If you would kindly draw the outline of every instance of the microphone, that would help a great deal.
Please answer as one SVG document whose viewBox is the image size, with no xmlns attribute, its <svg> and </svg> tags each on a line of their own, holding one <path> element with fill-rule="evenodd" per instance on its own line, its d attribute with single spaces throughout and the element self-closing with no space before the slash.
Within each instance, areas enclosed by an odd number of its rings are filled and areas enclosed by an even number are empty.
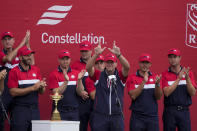
<svg viewBox="0 0 197 131">
<path fill-rule="evenodd" d="M 108 78 L 112 83 L 112 84 L 116 85 L 116 80 L 117 80 L 115 75 L 109 75 Z"/>
</svg>

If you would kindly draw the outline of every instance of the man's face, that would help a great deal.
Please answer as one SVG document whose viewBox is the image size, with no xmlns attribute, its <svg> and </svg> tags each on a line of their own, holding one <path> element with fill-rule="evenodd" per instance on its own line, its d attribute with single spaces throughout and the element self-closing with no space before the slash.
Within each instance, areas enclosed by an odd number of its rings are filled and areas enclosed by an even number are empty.
<svg viewBox="0 0 197 131">
<path fill-rule="evenodd" d="M 113 73 L 114 72 L 116 67 L 117 67 L 117 63 L 110 60 L 105 62 L 105 67 L 108 73 Z"/>
<path fill-rule="evenodd" d="M 171 54 L 169 55 L 168 56 L 169 63 L 171 66 L 175 66 L 180 65 L 181 56 L 179 56 Z"/>
<path fill-rule="evenodd" d="M 31 64 L 32 59 L 31 58 L 32 53 L 28 54 L 30 55 L 20 56 L 19 58 L 22 63 L 27 66 L 30 66 Z"/>
<path fill-rule="evenodd" d="M 91 57 L 92 51 L 90 50 L 91 51 L 86 50 L 82 50 L 80 51 L 81 57 L 83 60 L 87 60 Z"/>
<path fill-rule="evenodd" d="M 4 49 L 8 49 L 12 48 L 15 42 L 15 39 L 9 36 L 5 36 L 2 40 L 3 47 Z"/>
<path fill-rule="evenodd" d="M 95 68 L 100 71 L 103 71 L 105 67 L 104 61 L 100 60 L 95 63 Z"/>
<path fill-rule="evenodd" d="M 147 61 L 141 61 L 143 62 L 139 62 L 139 67 L 141 71 L 145 72 L 149 71 L 150 67 L 151 67 L 151 63 Z"/>
<path fill-rule="evenodd" d="M 64 57 L 63 58 L 58 60 L 61 67 L 64 68 L 68 68 L 70 64 L 71 60 L 69 57 L 66 56 Z"/>
</svg>

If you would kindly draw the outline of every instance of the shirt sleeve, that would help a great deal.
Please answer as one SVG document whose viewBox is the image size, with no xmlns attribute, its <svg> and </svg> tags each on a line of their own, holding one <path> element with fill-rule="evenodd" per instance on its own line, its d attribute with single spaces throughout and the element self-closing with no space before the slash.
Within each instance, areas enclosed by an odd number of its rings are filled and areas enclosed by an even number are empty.
<svg viewBox="0 0 197 131">
<path fill-rule="evenodd" d="M 90 79 L 94 81 L 95 83 L 98 79 L 99 81 L 100 73 L 102 73 L 98 70 L 94 70 L 96 71 L 94 72 L 93 76 L 90 76 Z"/>
<path fill-rule="evenodd" d="M 54 72 L 50 73 L 49 78 L 49 89 L 51 89 L 58 88 L 59 87 L 57 79 L 54 73 L 52 73 Z"/>
<path fill-rule="evenodd" d="M 95 90 L 96 90 L 95 85 L 94 87 L 94 83 L 89 77 L 85 80 L 86 86 L 87 91 L 89 94 Z"/>
<path fill-rule="evenodd" d="M 192 71 L 190 71 L 189 74 L 189 76 L 193 86 L 196 88 L 197 88 L 195 80 L 194 75 Z"/>
<path fill-rule="evenodd" d="M 128 92 L 131 90 L 135 89 L 135 84 L 132 76 L 131 75 L 128 79 L 127 78 L 126 85 Z"/>
<path fill-rule="evenodd" d="M 8 88 L 18 88 L 18 81 L 17 72 L 15 70 L 11 70 L 9 73 L 8 80 Z"/>
<path fill-rule="evenodd" d="M 0 65 L 4 66 L 5 63 L 3 61 L 3 57 L 6 55 L 2 52 L 0 52 Z"/>
<path fill-rule="evenodd" d="M 162 89 L 168 86 L 169 86 L 168 81 L 167 81 L 165 73 L 162 73 L 162 82 L 161 80 L 162 85 Z"/>
<path fill-rule="evenodd" d="M 126 83 L 127 77 L 124 77 L 122 73 L 122 70 L 120 70 L 119 73 L 120 78 L 124 85 Z"/>
</svg>

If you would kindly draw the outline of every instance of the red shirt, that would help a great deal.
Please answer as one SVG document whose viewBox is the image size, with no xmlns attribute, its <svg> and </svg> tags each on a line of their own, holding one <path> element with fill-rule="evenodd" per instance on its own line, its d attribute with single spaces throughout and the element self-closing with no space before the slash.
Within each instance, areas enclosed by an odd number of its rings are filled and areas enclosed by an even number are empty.
<svg viewBox="0 0 197 131">
<path fill-rule="evenodd" d="M 52 89 L 57 88 L 62 85 L 65 80 L 63 73 L 60 67 L 57 68 L 59 69 L 56 69 L 50 73 L 49 80 L 49 89 Z M 71 85 L 75 85 L 76 87 L 77 83 L 78 75 L 78 71 L 74 70 L 71 71 L 70 67 L 67 73 L 67 74 L 69 78 L 68 86 Z"/>
<path fill-rule="evenodd" d="M 87 91 L 89 94 L 97 89 L 95 87 L 94 84 L 94 83 L 88 76 L 87 79 L 85 81 Z"/>
<path fill-rule="evenodd" d="M 27 71 L 26 71 L 22 68 L 23 67 L 19 65 L 15 67 L 9 72 L 8 83 L 8 88 L 20 88 L 22 86 L 27 86 L 28 88 L 28 85 L 34 84 L 39 81 L 41 80 L 40 70 L 35 66 L 30 66 L 30 69 Z"/>
<path fill-rule="evenodd" d="M 32 86 L 41 80 L 40 70 L 35 66 L 30 66 L 30 69 L 26 71 L 26 70 L 23 69 L 21 65 L 19 65 L 15 67 L 9 72 L 8 83 L 8 88 L 30 88 L 28 87 Z M 13 98 L 13 103 L 16 105 L 38 105 L 38 91 L 31 91 L 33 92 L 29 92 L 29 93 L 22 96 L 17 96 Z"/>
<path fill-rule="evenodd" d="M 10 69 L 11 69 L 18 65 L 19 63 L 19 58 L 17 57 L 14 58 L 16 59 L 13 59 L 11 63 L 8 62 L 4 63 L 3 61 L 3 57 L 6 56 L 5 51 L 1 51 L 0 54 L 0 67 L 3 67 L 4 66 Z"/>
</svg>

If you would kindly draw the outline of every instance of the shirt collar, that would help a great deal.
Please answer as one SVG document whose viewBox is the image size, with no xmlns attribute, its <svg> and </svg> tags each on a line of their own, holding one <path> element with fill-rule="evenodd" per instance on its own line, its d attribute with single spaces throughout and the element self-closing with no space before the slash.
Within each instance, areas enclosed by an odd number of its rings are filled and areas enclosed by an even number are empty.
<svg viewBox="0 0 197 131">
<path fill-rule="evenodd" d="M 31 70 L 31 66 L 30 65 L 28 70 L 25 70 L 20 63 L 19 64 L 18 66 L 19 68 L 22 72 L 29 72 L 27 71 Z"/>
<path fill-rule="evenodd" d="M 169 72 L 176 74 L 180 74 L 175 72 L 174 73 L 171 69 L 171 68 L 170 66 L 168 69 L 168 73 Z M 181 67 L 180 65 L 181 70 L 179 72 L 183 69 L 182 65 Z"/>
<path fill-rule="evenodd" d="M 8 54 L 7 50 L 3 49 L 3 53 L 7 55 Z"/>
<path fill-rule="evenodd" d="M 114 73 L 114 75 L 118 76 L 116 75 L 118 75 L 118 71 L 116 67 Z M 108 77 L 108 74 L 105 67 L 104 72 Z"/>
<path fill-rule="evenodd" d="M 58 72 L 63 72 L 63 71 L 59 65 L 58 68 Z M 70 72 L 71 72 L 71 68 L 69 66 L 67 73 Z"/>
<path fill-rule="evenodd" d="M 136 75 L 137 76 L 142 77 L 144 77 L 140 75 L 139 70 L 137 70 Z M 152 76 L 152 72 L 148 71 L 148 75 L 151 76 Z"/>
<path fill-rule="evenodd" d="M 80 57 L 80 62 L 83 63 L 87 64 L 86 63 L 82 58 L 81 58 Z"/>
</svg>

